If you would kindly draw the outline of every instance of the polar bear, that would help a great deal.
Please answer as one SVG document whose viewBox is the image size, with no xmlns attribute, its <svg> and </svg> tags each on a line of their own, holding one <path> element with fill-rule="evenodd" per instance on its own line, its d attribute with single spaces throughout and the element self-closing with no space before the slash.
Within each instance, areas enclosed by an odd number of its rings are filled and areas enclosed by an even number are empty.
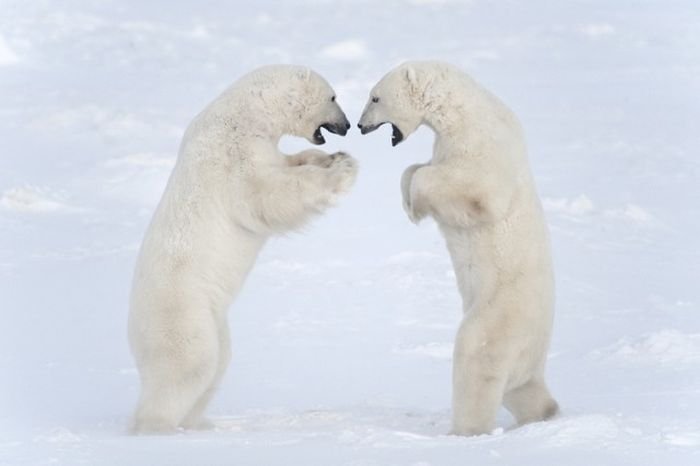
<svg viewBox="0 0 700 466">
<path fill-rule="evenodd" d="M 141 392 L 132 427 L 134 433 L 162 432 L 207 426 L 201 415 L 216 389 L 229 361 L 230 353 L 227 309 L 244 282 L 260 250 L 270 236 L 296 229 L 334 203 L 338 196 L 349 190 L 356 176 L 356 161 L 344 153 L 329 155 L 317 150 L 309 150 L 287 157 L 278 150 L 279 139 L 286 134 L 303 137 L 315 144 L 325 143 L 321 128 L 344 136 L 351 125 L 336 101 L 334 91 L 321 76 L 305 67 L 279 65 L 260 68 L 241 78 L 196 116 L 185 132 L 175 167 L 143 241 L 135 271 L 130 302 L 129 341 L 141 378 Z"/>
<path fill-rule="evenodd" d="M 373 88 L 358 125 L 364 135 L 387 122 L 392 126 L 392 145 L 398 144 L 424 123 L 436 133 L 432 158 L 428 163 L 414 165 L 405 170 L 401 182 L 404 209 L 415 224 L 429 215 L 435 219 L 446 241 L 463 300 L 464 316 L 456 337 L 453 366 L 453 433 L 463 435 L 487 434 L 493 430 L 498 407 L 503 403 L 520 424 L 547 419 L 558 413 L 558 406 L 545 385 L 544 372 L 553 318 L 553 274 L 547 226 L 528 164 L 523 133 L 515 116 L 503 103 L 458 69 L 448 64 L 428 61 L 406 63 L 392 70 Z"/>
</svg>

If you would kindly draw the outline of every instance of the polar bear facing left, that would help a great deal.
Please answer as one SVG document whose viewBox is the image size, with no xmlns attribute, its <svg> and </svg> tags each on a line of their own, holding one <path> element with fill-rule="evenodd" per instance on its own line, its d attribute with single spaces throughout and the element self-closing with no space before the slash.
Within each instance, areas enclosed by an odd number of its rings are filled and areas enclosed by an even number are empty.
<svg viewBox="0 0 700 466">
<path fill-rule="evenodd" d="M 227 310 L 252 267 L 260 250 L 270 236 L 296 229 L 334 203 L 338 196 L 350 189 L 356 176 L 356 161 L 344 153 L 326 154 L 317 150 L 308 150 L 289 157 L 278 150 L 279 139 L 286 134 L 302 137 L 315 144 L 325 143 L 321 128 L 344 136 L 350 126 L 330 86 L 321 76 L 307 68 L 288 65 L 277 65 L 260 68 L 241 78 L 196 116 L 185 132 L 176 164 L 143 241 L 135 271 L 130 301 L 129 340 L 141 380 L 141 393 L 132 426 L 133 433 L 170 432 L 180 428 L 200 428 L 208 425 L 202 415 L 228 364 L 230 357 Z"/>
<path fill-rule="evenodd" d="M 529 165 L 523 131 L 515 115 L 505 104 L 458 68 L 442 62 L 407 62 L 386 74 L 373 89 L 358 126 L 364 135 L 387 123 L 392 125 L 392 146 L 400 143 L 424 123 L 436 132 L 432 156 L 428 163 L 412 165 L 405 170 L 401 182 L 404 210 L 415 224 L 429 216 L 436 221 L 445 239 L 453 264 L 459 291 L 463 298 L 463 319 L 456 336 L 453 363 L 453 433 L 463 435 L 485 434 L 493 430 L 498 409 L 503 403 L 520 424 L 548 419 L 558 412 L 558 405 L 549 392 L 544 375 L 554 313 L 554 283 L 548 229 Z"/>
</svg>

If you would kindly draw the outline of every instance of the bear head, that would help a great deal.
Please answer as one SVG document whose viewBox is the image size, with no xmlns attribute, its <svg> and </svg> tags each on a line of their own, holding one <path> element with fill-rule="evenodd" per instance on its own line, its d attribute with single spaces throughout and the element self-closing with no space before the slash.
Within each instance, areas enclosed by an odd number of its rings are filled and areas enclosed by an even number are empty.
<svg viewBox="0 0 700 466">
<path fill-rule="evenodd" d="M 386 74 L 373 88 L 358 124 L 362 134 L 370 133 L 387 122 L 392 125 L 392 146 L 395 146 L 406 138 L 425 122 L 426 115 L 431 107 L 432 89 L 436 77 L 442 75 L 443 64 L 436 62 L 407 62 L 395 68 Z"/>
<path fill-rule="evenodd" d="M 317 146 L 326 142 L 321 129 L 344 136 L 350 127 L 350 123 L 336 100 L 335 92 L 324 78 L 317 73 L 306 67 L 291 65 L 273 65 L 257 69 L 247 77 L 244 87 L 255 90 L 251 93 L 258 102 L 256 106 L 257 113 L 266 119 L 265 125 L 277 136 L 287 134 L 304 138 Z"/>
</svg>

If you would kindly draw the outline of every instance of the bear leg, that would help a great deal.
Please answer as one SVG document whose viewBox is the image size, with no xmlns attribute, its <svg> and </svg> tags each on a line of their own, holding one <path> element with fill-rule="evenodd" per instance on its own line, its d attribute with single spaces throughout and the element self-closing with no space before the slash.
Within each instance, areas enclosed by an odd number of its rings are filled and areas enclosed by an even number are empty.
<svg viewBox="0 0 700 466">
<path fill-rule="evenodd" d="M 460 327 L 455 344 L 453 368 L 453 411 L 452 434 L 470 436 L 490 433 L 494 428 L 498 410 L 502 402 L 506 379 L 505 371 L 500 370 L 495 355 L 489 354 L 484 346 L 479 344 L 481 340 L 478 336 L 480 332 L 475 324 L 464 321 Z"/>
<path fill-rule="evenodd" d="M 218 330 L 213 319 L 190 320 L 187 327 L 180 327 L 176 339 L 172 339 L 167 347 L 153 348 L 149 357 L 141 366 L 142 390 L 132 426 L 132 432 L 136 434 L 145 433 L 168 433 L 176 431 L 193 408 L 212 385 L 217 372 L 219 353 Z"/>
<path fill-rule="evenodd" d="M 517 420 L 518 425 L 546 420 L 554 416 L 560 411 L 557 403 L 550 394 L 543 380 L 538 378 L 534 378 L 523 385 L 507 392 L 504 397 L 504 404 Z"/>
<path fill-rule="evenodd" d="M 186 416 L 181 425 L 186 429 L 204 430 L 214 428 L 214 423 L 202 416 L 211 399 L 215 393 L 231 359 L 230 338 L 227 322 L 222 322 L 219 333 L 219 355 L 217 363 L 217 371 L 210 385 L 200 397 Z"/>
</svg>

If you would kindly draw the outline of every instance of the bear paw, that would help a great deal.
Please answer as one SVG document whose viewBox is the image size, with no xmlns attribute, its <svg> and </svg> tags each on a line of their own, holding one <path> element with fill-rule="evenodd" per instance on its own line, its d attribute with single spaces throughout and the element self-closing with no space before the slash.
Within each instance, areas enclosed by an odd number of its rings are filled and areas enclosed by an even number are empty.
<svg viewBox="0 0 700 466">
<path fill-rule="evenodd" d="M 418 170 L 427 164 L 415 164 L 408 167 L 404 172 L 401 179 L 402 202 L 403 208 L 410 220 L 412 222 L 417 224 L 422 218 L 415 210 L 415 201 L 413 198 L 413 180 L 414 176 Z"/>
<path fill-rule="evenodd" d="M 315 149 L 309 149 L 298 154 L 290 156 L 288 158 L 290 165 L 294 166 L 313 165 L 319 166 L 323 168 L 328 168 L 332 162 L 332 155 L 329 155 L 322 151 Z"/>
<path fill-rule="evenodd" d="M 330 155 L 331 161 L 329 168 L 331 176 L 331 183 L 333 194 L 339 194 L 347 192 L 351 188 L 355 181 L 357 175 L 358 167 L 357 161 L 345 152 L 337 152 Z"/>
</svg>

